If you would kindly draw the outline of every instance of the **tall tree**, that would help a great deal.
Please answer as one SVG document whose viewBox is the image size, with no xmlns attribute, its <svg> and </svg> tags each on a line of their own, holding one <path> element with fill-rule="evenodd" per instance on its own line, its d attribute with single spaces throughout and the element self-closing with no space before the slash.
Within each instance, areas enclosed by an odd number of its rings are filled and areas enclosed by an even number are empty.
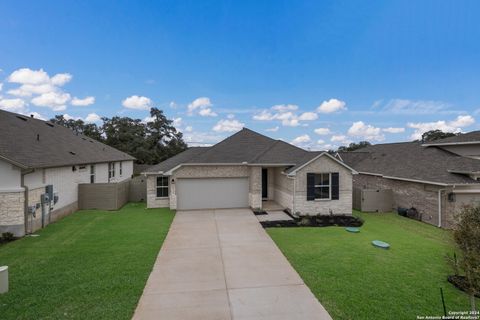
<svg viewBox="0 0 480 320">
<path fill-rule="evenodd" d="M 54 118 L 50 119 L 50 122 L 61 125 L 70 129 L 79 134 L 84 134 L 84 135 L 99 141 L 103 141 L 102 137 L 101 130 L 96 124 L 92 123 L 86 123 L 80 119 L 65 119 L 64 115 L 56 115 Z"/>
<path fill-rule="evenodd" d="M 449 132 L 444 132 L 440 130 L 436 129 L 438 130 L 431 130 L 423 133 L 422 136 L 422 142 L 429 142 L 437 140 L 454 136 L 458 135 L 457 134 Z"/>
<path fill-rule="evenodd" d="M 186 149 L 187 145 L 183 140 L 183 134 L 180 132 L 172 125 L 173 121 L 167 119 L 162 110 L 153 107 L 150 112 L 151 121 L 147 122 L 147 138 L 148 144 L 151 148 L 155 162 L 160 162 Z"/>
</svg>

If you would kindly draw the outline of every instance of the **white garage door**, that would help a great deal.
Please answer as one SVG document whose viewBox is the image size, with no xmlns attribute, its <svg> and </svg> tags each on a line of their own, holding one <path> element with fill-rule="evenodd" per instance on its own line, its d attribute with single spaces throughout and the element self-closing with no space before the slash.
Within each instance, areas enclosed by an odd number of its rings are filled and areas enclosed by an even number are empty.
<svg viewBox="0 0 480 320">
<path fill-rule="evenodd" d="M 177 209 L 200 209 L 223 208 L 237 208 L 248 207 L 248 178 L 199 178 L 195 179 L 177 179 L 176 185 L 177 201 Z"/>
</svg>

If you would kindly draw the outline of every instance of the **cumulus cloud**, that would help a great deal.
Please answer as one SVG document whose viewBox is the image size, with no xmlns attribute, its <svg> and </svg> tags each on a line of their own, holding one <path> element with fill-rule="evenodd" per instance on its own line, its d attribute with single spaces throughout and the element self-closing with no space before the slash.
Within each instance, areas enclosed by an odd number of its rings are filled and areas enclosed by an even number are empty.
<svg viewBox="0 0 480 320">
<path fill-rule="evenodd" d="M 315 133 L 319 135 L 327 135 L 331 134 L 331 132 L 329 128 L 318 128 L 314 130 Z"/>
<path fill-rule="evenodd" d="M 342 111 L 347 109 L 346 107 L 346 103 L 343 101 L 333 98 L 327 101 L 323 101 L 317 109 L 317 112 L 324 113 L 329 114 L 327 113 L 332 113 Z"/>
<path fill-rule="evenodd" d="M 297 105 L 289 104 L 285 104 L 281 105 L 275 105 L 268 109 L 263 110 L 253 116 L 253 120 L 262 121 L 272 121 L 274 120 L 281 121 L 282 125 L 285 126 L 295 127 L 300 125 L 300 121 L 310 121 L 315 120 L 319 117 L 316 113 L 312 112 L 305 112 L 299 115 L 295 112 L 299 109 Z"/>
<path fill-rule="evenodd" d="M 270 132 L 277 132 L 279 130 L 279 126 L 277 126 L 275 127 L 266 129 L 265 131 Z"/>
<path fill-rule="evenodd" d="M 0 83 L 0 91 L 2 91 L 3 87 L 3 83 Z"/>
<path fill-rule="evenodd" d="M 89 96 L 82 99 L 75 97 L 72 99 L 71 104 L 74 106 L 87 106 L 91 105 L 95 103 L 95 99 L 93 96 Z"/>
<path fill-rule="evenodd" d="M 150 98 L 143 96 L 133 95 L 129 97 L 128 97 L 122 101 L 122 104 L 125 108 L 137 110 L 149 110 L 152 106 L 153 102 Z"/>
<path fill-rule="evenodd" d="M 291 143 L 295 145 L 304 145 L 306 143 L 310 142 L 311 140 L 310 136 L 308 134 L 304 134 L 304 135 L 299 136 L 292 140 Z"/>
<path fill-rule="evenodd" d="M 246 124 L 239 122 L 239 121 L 235 119 L 231 120 L 227 119 L 225 119 L 218 121 L 218 123 L 212 129 L 216 132 L 235 132 L 241 130 L 244 126 Z"/>
<path fill-rule="evenodd" d="M 184 120 L 180 117 L 176 117 L 178 118 L 173 118 L 172 123 L 174 127 L 180 127 L 182 125 L 183 121 Z"/>
<path fill-rule="evenodd" d="M 363 121 L 356 121 L 358 122 L 354 122 L 347 132 L 349 136 L 355 137 L 367 140 L 382 141 L 386 138 L 385 137 L 382 133 L 382 132 L 381 128 L 373 127 L 375 126 L 365 124 Z"/>
<path fill-rule="evenodd" d="M 93 123 L 101 121 L 101 117 L 98 114 L 94 113 L 90 113 L 86 116 L 85 121 L 86 122 Z"/>
<path fill-rule="evenodd" d="M 217 116 L 217 112 L 216 114 L 211 108 L 213 105 L 209 97 L 199 97 L 190 103 L 187 107 L 187 114 L 189 115 L 193 115 L 197 113 L 201 116 Z"/>
<path fill-rule="evenodd" d="M 188 126 L 184 128 L 186 129 L 183 131 L 188 132 L 192 132 L 193 131 L 193 127 L 192 126 Z"/>
<path fill-rule="evenodd" d="M 383 128 L 382 130 L 383 132 L 392 133 L 401 133 L 405 132 L 405 128 L 401 127 L 389 127 L 387 128 Z"/>
<path fill-rule="evenodd" d="M 62 92 L 48 92 L 36 97 L 31 100 L 31 103 L 37 106 L 44 107 L 48 107 L 55 111 L 62 111 L 66 109 L 66 105 L 70 99 L 70 94 Z"/>
<path fill-rule="evenodd" d="M 420 139 L 423 133 L 431 130 L 440 130 L 446 132 L 461 132 L 463 128 L 467 127 L 475 123 L 475 119 L 469 115 L 462 115 L 451 121 L 447 121 L 443 120 L 434 122 L 425 122 L 409 123 L 406 125 L 410 128 L 415 129 L 414 133 L 409 137 L 413 140 Z"/>
<path fill-rule="evenodd" d="M 23 100 L 18 98 L 13 98 L 15 99 L 0 99 L 0 109 L 1 109 L 12 112 L 21 113 L 25 112 L 26 110 L 25 108 L 26 104 Z"/>
<path fill-rule="evenodd" d="M 343 135 L 333 135 L 330 140 L 332 142 L 337 142 L 341 144 L 348 144 L 352 142 L 353 141 L 349 140 L 347 136 Z"/>
<path fill-rule="evenodd" d="M 32 70 L 28 68 L 22 68 L 14 71 L 7 79 L 7 81 L 12 83 L 27 84 L 37 85 L 38 84 L 42 84 L 50 82 L 50 78 L 48 74 L 42 69 L 38 70 Z"/>
</svg>

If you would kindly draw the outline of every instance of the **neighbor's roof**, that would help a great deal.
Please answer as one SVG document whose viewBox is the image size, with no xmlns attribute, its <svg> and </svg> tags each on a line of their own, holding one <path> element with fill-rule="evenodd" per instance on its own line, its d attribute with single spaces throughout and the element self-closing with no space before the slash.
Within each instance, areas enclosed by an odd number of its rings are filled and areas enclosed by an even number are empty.
<svg viewBox="0 0 480 320">
<path fill-rule="evenodd" d="M 183 152 L 157 165 L 151 167 L 146 170 L 146 173 L 166 172 L 182 164 L 237 164 L 248 163 L 246 164 L 280 165 L 291 166 L 287 173 L 293 172 L 297 168 L 306 163 L 323 152 L 316 151 L 314 152 L 305 150 L 280 140 L 276 140 L 260 134 L 244 127 L 242 130 L 218 143 L 211 147 L 202 147 L 190 148 Z"/>
<path fill-rule="evenodd" d="M 0 157 L 23 168 L 40 168 L 64 166 L 115 161 L 134 160 L 135 158 L 127 154 L 81 134 L 76 134 L 71 130 L 60 125 L 53 124 L 49 122 L 22 115 L 0 110 Z"/>
<path fill-rule="evenodd" d="M 480 172 L 480 160 L 472 159 L 457 155 L 436 147 L 427 148 L 422 146 L 420 142 L 405 142 L 403 143 L 395 143 L 371 145 L 353 152 L 340 152 L 339 154 L 342 160 L 360 173 L 369 173 L 410 180 L 416 180 L 441 184 L 474 184 L 478 182 L 466 175 L 454 173 L 452 172 Z"/>
<path fill-rule="evenodd" d="M 462 134 L 461 134 L 454 136 L 429 142 L 424 143 L 425 146 L 446 145 L 457 144 L 468 144 L 479 143 L 480 145 L 480 131 L 474 131 Z"/>
</svg>

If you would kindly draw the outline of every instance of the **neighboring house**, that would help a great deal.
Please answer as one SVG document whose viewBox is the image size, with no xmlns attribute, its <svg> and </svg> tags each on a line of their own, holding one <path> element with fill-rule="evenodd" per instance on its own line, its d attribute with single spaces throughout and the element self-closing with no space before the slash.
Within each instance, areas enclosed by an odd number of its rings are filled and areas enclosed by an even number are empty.
<svg viewBox="0 0 480 320">
<path fill-rule="evenodd" d="M 424 143 L 423 146 L 435 146 L 451 152 L 462 156 L 471 158 L 480 159 L 480 131 L 473 131 L 468 133 L 463 134 L 430 142 Z"/>
<path fill-rule="evenodd" d="M 131 178 L 134 158 L 127 154 L 59 125 L 25 116 L 0 110 L 0 232 L 11 232 L 18 236 L 34 231 L 42 226 L 47 218 L 52 221 L 77 210 L 78 206 L 78 185 L 85 183 L 114 183 L 123 181 Z"/>
<path fill-rule="evenodd" d="M 157 165 L 150 167 L 145 173 L 147 177 L 147 204 L 148 208 L 167 207 L 180 210 L 185 209 L 223 208 L 247 207 L 260 210 L 264 201 L 269 200 L 294 213 L 307 214 L 352 214 L 352 175 L 356 172 L 346 164 L 325 152 L 310 152 L 279 140 L 275 140 L 245 128 L 211 147 L 193 147 Z"/>
<path fill-rule="evenodd" d="M 393 190 L 392 210 L 396 210 L 398 207 L 407 208 L 415 207 L 422 215 L 422 220 L 436 226 L 450 228 L 454 220 L 454 216 L 464 205 L 480 203 L 480 160 L 475 159 L 454 153 L 450 147 L 453 138 L 448 138 L 449 144 L 446 149 L 440 140 L 426 144 L 419 142 L 411 142 L 371 145 L 353 152 L 338 153 L 338 157 L 356 170 L 359 174 L 354 177 L 354 189 L 368 189 Z M 467 144 L 472 147 L 472 153 L 461 148 L 461 153 L 472 155 L 478 154 L 475 150 L 480 144 L 480 139 Z M 469 134 L 457 136 L 460 141 Z M 480 138 L 477 131 L 476 135 Z"/>
</svg>

